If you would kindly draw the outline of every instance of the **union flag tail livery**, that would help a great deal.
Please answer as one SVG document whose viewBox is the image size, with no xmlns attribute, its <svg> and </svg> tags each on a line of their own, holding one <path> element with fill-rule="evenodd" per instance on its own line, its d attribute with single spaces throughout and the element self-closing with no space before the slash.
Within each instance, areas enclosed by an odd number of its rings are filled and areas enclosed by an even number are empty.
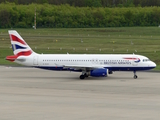
<svg viewBox="0 0 160 120">
<path fill-rule="evenodd" d="M 13 50 L 14 55 L 10 56 L 7 56 L 6 59 L 7 60 L 18 63 L 24 65 L 48 70 L 65 71 L 70 71 L 81 72 L 80 79 L 83 79 L 90 76 L 95 77 L 103 77 L 113 73 L 113 71 L 133 71 L 135 80 L 137 78 L 136 71 L 147 70 L 152 69 L 156 67 L 156 64 L 150 60 L 146 57 L 141 55 L 129 54 L 38 54 L 34 52 L 33 51 L 19 34 L 14 30 L 9 30 L 9 34 Z"/>
<path fill-rule="evenodd" d="M 31 56 L 31 55 L 35 53 L 32 51 L 32 50 L 24 40 L 17 32 L 18 31 L 12 30 L 10 30 L 8 31 L 11 42 L 12 47 L 14 55 L 8 56 L 7 55 L 6 60 L 7 60 L 14 62 L 16 61 L 19 62 L 17 61 L 21 62 L 26 60 L 27 56 Z"/>
<path fill-rule="evenodd" d="M 20 56 L 28 56 L 32 54 L 34 52 L 32 50 L 27 44 L 24 40 L 17 32 L 18 31 L 14 31 L 13 30 L 9 31 L 10 40 L 11 40 L 12 47 L 14 54 L 15 55 L 19 57 Z"/>
</svg>

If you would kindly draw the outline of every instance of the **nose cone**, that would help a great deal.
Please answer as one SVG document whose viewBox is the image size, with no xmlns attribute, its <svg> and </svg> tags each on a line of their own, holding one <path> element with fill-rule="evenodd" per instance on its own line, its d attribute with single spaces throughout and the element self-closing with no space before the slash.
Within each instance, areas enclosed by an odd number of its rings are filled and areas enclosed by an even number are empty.
<svg viewBox="0 0 160 120">
<path fill-rule="evenodd" d="M 156 66 L 156 65 L 153 61 L 151 65 L 154 69 Z"/>
</svg>

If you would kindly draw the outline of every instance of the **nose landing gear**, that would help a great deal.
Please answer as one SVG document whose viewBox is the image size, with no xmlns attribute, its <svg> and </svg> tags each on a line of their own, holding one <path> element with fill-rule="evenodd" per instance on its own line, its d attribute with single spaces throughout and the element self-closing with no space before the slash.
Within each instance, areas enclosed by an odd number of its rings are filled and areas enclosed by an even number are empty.
<svg viewBox="0 0 160 120">
<path fill-rule="evenodd" d="M 132 78 L 137 79 L 139 77 L 136 75 L 136 71 L 134 71 L 134 77 Z"/>
</svg>

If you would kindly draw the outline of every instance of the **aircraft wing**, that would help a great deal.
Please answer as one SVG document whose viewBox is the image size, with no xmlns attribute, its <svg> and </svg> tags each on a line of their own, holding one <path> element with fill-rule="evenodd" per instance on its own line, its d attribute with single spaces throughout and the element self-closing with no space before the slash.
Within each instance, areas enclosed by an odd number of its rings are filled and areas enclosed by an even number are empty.
<svg viewBox="0 0 160 120">
<path fill-rule="evenodd" d="M 64 68 L 72 68 L 76 70 L 92 70 L 106 67 L 107 66 L 99 65 L 63 65 Z"/>
</svg>

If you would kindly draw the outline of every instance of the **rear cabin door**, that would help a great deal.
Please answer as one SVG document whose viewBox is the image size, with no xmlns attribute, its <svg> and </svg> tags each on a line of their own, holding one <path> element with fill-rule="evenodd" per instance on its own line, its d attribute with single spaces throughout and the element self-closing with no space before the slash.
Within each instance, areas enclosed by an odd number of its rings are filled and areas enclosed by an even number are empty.
<svg viewBox="0 0 160 120">
<path fill-rule="evenodd" d="M 38 56 L 34 56 L 33 61 L 33 65 L 38 65 Z"/>
</svg>

